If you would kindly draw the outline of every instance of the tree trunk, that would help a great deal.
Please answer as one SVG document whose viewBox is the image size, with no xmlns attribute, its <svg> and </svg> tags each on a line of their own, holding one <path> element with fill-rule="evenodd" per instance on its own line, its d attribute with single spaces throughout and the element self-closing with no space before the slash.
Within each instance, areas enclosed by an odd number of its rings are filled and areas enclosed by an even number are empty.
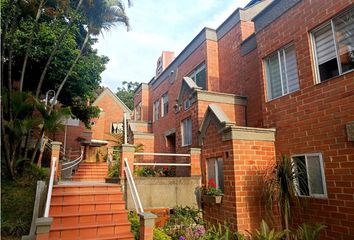
<svg viewBox="0 0 354 240">
<path fill-rule="evenodd" d="M 54 45 L 54 47 L 49 57 L 41 75 L 38 85 L 37 84 L 36 97 L 38 98 L 40 94 L 41 88 L 43 84 L 44 79 L 51 63 L 64 38 L 73 24 L 74 20 L 75 19 L 70 19 L 70 20 L 67 26 L 64 30 L 60 35 Z M 84 0 L 80 0 L 77 5 L 75 10 L 77 11 L 80 7 L 83 1 Z"/>
<path fill-rule="evenodd" d="M 31 162 L 33 165 L 36 155 L 36 154 L 40 147 L 40 145 L 44 136 L 44 128 L 43 126 L 40 132 L 40 134 L 35 146 L 33 153 L 32 152 Z"/>
<path fill-rule="evenodd" d="M 79 53 L 74 61 L 71 66 L 65 77 L 61 83 L 58 89 L 54 98 L 53 104 L 55 104 L 56 101 L 63 87 L 67 81 L 71 74 L 78 61 L 82 55 L 83 52 L 86 46 L 89 39 L 90 33 L 90 31 L 88 30 L 85 37 L 84 41 Z"/>
<path fill-rule="evenodd" d="M 289 230 L 289 221 L 288 223 L 289 219 L 288 212 L 285 208 L 284 210 L 284 218 L 286 233 L 286 239 L 288 240 L 290 239 Z"/>
<path fill-rule="evenodd" d="M 39 4 L 39 5 L 36 16 L 34 26 L 32 31 L 28 42 L 26 51 L 22 68 L 20 82 L 20 87 L 19 91 L 22 92 L 23 88 L 23 83 L 26 70 L 27 63 L 29 55 L 32 45 L 34 35 L 35 31 L 38 26 L 38 22 L 41 14 L 41 10 L 44 3 L 44 0 L 41 0 Z"/>
</svg>

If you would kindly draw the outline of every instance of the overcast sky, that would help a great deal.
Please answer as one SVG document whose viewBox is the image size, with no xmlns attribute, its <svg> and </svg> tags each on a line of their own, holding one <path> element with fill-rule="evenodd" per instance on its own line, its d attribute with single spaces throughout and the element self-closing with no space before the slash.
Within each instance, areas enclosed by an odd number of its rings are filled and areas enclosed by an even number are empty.
<svg viewBox="0 0 354 240">
<path fill-rule="evenodd" d="M 133 0 L 133 7 L 125 9 L 130 19 L 131 30 L 128 33 L 123 26 L 116 26 L 99 38 L 99 42 L 95 45 L 99 54 L 108 56 L 110 60 L 106 66 L 106 70 L 102 74 L 102 85 L 108 87 L 115 92 L 123 81 L 147 82 L 155 75 L 156 63 L 163 50 L 174 51 L 176 56 L 180 53 L 189 42 L 201 31 L 203 27 L 217 28 L 231 13 L 239 7 L 243 7 L 251 0 Z"/>
</svg>

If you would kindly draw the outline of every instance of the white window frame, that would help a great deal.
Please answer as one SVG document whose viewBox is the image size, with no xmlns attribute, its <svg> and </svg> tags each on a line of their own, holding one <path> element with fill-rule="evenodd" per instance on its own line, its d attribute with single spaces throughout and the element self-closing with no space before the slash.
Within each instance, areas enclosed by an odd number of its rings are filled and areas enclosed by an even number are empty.
<svg viewBox="0 0 354 240">
<path fill-rule="evenodd" d="M 352 9 L 348 10 L 338 14 L 318 27 L 314 29 L 310 32 L 310 36 L 312 55 L 313 61 L 316 66 L 314 67 L 316 77 L 315 78 L 315 84 L 319 84 L 323 82 L 325 82 L 333 78 L 331 78 L 321 81 L 320 76 L 319 66 L 317 58 L 316 45 L 314 34 L 329 25 L 331 25 L 331 28 L 333 36 L 336 57 L 338 69 L 338 76 L 332 77 L 334 78 L 354 71 L 354 69 L 349 70 L 344 72 L 342 72 L 342 66 L 340 61 L 340 57 L 338 49 L 338 44 L 335 32 L 335 27 L 334 22 L 333 20 L 337 17 L 344 15 L 349 11 Z"/>
<path fill-rule="evenodd" d="M 307 153 L 303 154 L 299 154 L 293 155 L 291 157 L 291 161 L 294 161 L 293 157 L 305 157 L 306 170 L 307 178 L 307 183 L 309 191 L 309 195 L 301 195 L 300 192 L 298 180 L 294 183 L 296 188 L 296 192 L 297 196 L 301 197 L 318 198 L 326 198 L 328 197 L 327 193 L 327 189 L 325 176 L 323 160 L 323 157 L 321 153 Z M 319 157 L 320 164 L 320 168 L 322 180 L 323 194 L 312 194 L 311 191 L 311 186 L 309 182 L 310 177 L 309 179 L 308 162 L 308 157 Z"/>
<path fill-rule="evenodd" d="M 181 146 L 183 147 L 192 145 L 192 140 L 193 136 L 192 131 L 193 127 L 192 126 L 192 118 L 190 117 L 188 117 L 184 119 L 181 122 Z M 184 123 L 188 120 L 190 120 L 191 127 L 190 128 L 191 131 L 190 136 L 190 143 L 185 143 L 185 138 L 184 140 L 185 135 L 184 130 Z"/>
<path fill-rule="evenodd" d="M 224 189 L 224 185 L 221 189 L 220 183 L 219 170 L 219 164 L 218 163 L 220 159 L 224 165 L 224 162 L 222 157 L 217 157 L 215 158 L 211 158 L 207 159 L 208 162 L 210 161 L 214 161 L 214 165 L 215 179 L 216 188 L 219 189 L 225 190 Z M 210 172 L 208 168 L 207 179 L 208 183 L 210 179 L 209 177 L 211 176 L 209 176 Z M 225 169 L 220 169 L 221 170 L 223 171 Z M 207 166 L 209 166 L 209 165 L 207 162 Z M 224 183 L 224 178 L 223 181 Z"/>
<path fill-rule="evenodd" d="M 300 90 L 300 84 L 299 73 L 296 55 L 296 50 L 295 45 L 292 43 L 286 45 L 265 57 L 263 61 L 263 63 L 265 67 L 266 76 L 267 96 L 267 101 L 271 101 L 287 95 L 297 91 Z M 295 57 L 296 67 L 298 79 L 298 82 L 299 88 L 291 92 L 289 92 L 289 86 L 288 77 L 286 73 L 285 75 L 285 79 L 284 81 L 282 71 L 281 52 L 282 52 L 284 60 L 285 66 L 284 65 L 285 71 L 286 72 L 287 72 L 287 68 L 285 59 L 286 57 L 285 51 L 291 47 L 293 47 L 295 52 Z M 275 54 L 277 55 L 279 63 L 279 69 L 281 88 L 281 95 L 276 97 L 272 97 L 271 90 L 270 78 L 269 69 L 268 59 Z M 286 92 L 284 92 L 284 82 L 286 85 Z"/>
<path fill-rule="evenodd" d="M 123 123 L 121 122 L 111 122 L 110 129 L 110 133 L 113 134 L 118 134 L 119 132 L 119 128 L 122 132 L 123 130 Z M 114 123 L 115 124 L 117 124 L 117 128 L 115 129 L 118 130 L 114 132 L 112 131 Z M 119 127 L 120 126 L 122 127 Z"/>
<path fill-rule="evenodd" d="M 168 93 L 167 91 L 166 93 L 162 95 L 161 100 L 161 117 L 167 116 L 167 115 L 169 111 L 168 104 L 169 104 Z M 165 114 L 165 106 L 164 99 L 167 99 L 167 111 Z"/>
</svg>

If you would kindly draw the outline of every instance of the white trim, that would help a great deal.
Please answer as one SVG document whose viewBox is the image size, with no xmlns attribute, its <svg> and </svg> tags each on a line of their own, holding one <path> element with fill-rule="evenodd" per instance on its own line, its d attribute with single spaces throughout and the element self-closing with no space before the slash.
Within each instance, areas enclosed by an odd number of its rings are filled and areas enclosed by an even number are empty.
<svg viewBox="0 0 354 240">
<path fill-rule="evenodd" d="M 157 153 L 141 152 L 137 152 L 135 153 L 134 154 L 134 155 L 145 156 L 143 155 L 150 156 L 170 156 L 185 157 L 189 157 L 192 155 L 190 154 L 184 154 L 168 153 Z"/>
<path fill-rule="evenodd" d="M 134 166 L 191 166 L 191 164 L 189 163 L 134 163 Z"/>
<path fill-rule="evenodd" d="M 342 69 L 340 61 L 339 62 L 340 57 L 338 49 L 338 45 L 335 32 L 335 26 L 333 21 L 333 17 L 330 21 L 331 29 L 333 37 L 334 45 L 336 54 L 338 70 L 339 75 L 341 75 L 342 71 Z"/>
</svg>

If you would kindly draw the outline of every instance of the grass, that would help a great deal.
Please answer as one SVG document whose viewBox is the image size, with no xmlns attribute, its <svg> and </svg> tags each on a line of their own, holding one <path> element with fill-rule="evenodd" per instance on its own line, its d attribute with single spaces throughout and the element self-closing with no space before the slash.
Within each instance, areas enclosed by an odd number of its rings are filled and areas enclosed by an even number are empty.
<svg viewBox="0 0 354 240">
<path fill-rule="evenodd" d="M 47 175 L 46 171 L 42 169 L 38 170 L 34 169 L 30 169 L 29 171 L 23 174 L 23 176 L 16 181 L 12 181 L 3 176 L 2 175 L 1 190 L 1 211 L 2 215 L 1 222 L 1 231 L 2 239 L 12 240 L 15 239 L 19 239 L 23 235 L 27 235 L 29 232 L 31 224 L 36 191 L 37 180 L 41 180 L 46 179 Z"/>
</svg>

